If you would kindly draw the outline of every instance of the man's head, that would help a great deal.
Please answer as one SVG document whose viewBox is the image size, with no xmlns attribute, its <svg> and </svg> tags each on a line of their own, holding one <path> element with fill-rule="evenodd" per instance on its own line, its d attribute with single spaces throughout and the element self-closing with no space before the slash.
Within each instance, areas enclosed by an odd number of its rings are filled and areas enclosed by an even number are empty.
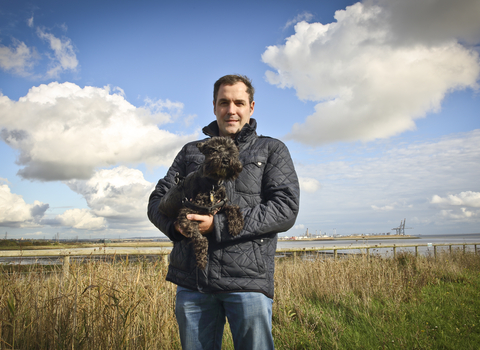
<svg viewBox="0 0 480 350">
<path fill-rule="evenodd" d="M 254 89 L 250 81 L 247 77 L 238 75 L 228 75 L 219 79 L 214 85 L 214 114 L 216 115 L 218 127 L 220 132 L 220 136 L 228 136 L 233 137 L 242 129 L 245 124 L 249 123 L 250 117 L 253 113 L 255 104 L 254 99 Z"/>
<path fill-rule="evenodd" d="M 246 90 L 249 96 L 249 103 L 251 104 L 254 100 L 254 94 L 255 90 L 252 84 L 250 79 L 246 76 L 240 75 L 225 75 L 216 81 L 214 85 L 214 105 L 216 102 L 219 90 L 221 85 L 233 85 L 240 82 L 244 83 L 246 87 Z"/>
</svg>

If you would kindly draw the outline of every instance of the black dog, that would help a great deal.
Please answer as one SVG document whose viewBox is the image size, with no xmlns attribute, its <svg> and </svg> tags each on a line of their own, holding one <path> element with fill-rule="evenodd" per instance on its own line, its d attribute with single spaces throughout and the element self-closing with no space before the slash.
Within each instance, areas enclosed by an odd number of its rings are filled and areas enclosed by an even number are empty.
<svg viewBox="0 0 480 350">
<path fill-rule="evenodd" d="M 204 142 L 198 143 L 196 147 L 205 155 L 205 159 L 198 169 L 183 179 L 176 175 L 176 185 L 165 194 L 160 203 L 159 210 L 165 215 L 178 218 L 176 222 L 184 234 L 192 240 L 197 264 L 200 269 L 205 269 L 207 261 L 208 241 L 199 231 L 197 222 L 186 219 L 188 214 L 215 214 L 220 211 L 226 215 L 229 232 L 232 236 L 238 235 L 244 227 L 244 219 L 237 205 L 228 205 L 224 181 L 234 181 L 242 170 L 242 165 L 239 159 L 239 151 L 232 139 L 225 137 L 213 137 Z"/>
</svg>

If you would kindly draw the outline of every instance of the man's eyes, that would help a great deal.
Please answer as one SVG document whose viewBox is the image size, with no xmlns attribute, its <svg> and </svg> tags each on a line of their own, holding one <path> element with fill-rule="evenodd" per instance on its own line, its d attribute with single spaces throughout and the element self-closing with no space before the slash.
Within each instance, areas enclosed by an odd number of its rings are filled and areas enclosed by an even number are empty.
<svg viewBox="0 0 480 350">
<path fill-rule="evenodd" d="M 218 104 L 220 104 L 220 106 L 227 106 L 231 103 L 227 101 L 222 101 Z M 243 101 L 238 101 L 234 102 L 236 104 L 234 105 L 240 106 L 244 106 L 245 104 L 245 102 Z"/>
</svg>

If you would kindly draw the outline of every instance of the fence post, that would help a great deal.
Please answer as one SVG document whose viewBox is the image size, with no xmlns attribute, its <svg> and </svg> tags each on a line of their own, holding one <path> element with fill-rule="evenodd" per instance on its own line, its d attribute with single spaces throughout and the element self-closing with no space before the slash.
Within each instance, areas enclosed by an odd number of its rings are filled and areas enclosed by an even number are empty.
<svg viewBox="0 0 480 350">
<path fill-rule="evenodd" d="M 452 253 L 452 245 L 450 245 L 449 248 L 450 256 Z"/>
<path fill-rule="evenodd" d="M 434 257 L 436 261 L 437 255 L 437 247 L 438 246 L 434 245 Z"/>
<path fill-rule="evenodd" d="M 366 251 L 367 261 L 371 260 L 369 259 L 370 255 L 369 250 L 370 252 L 370 248 L 366 248 Z"/>
<path fill-rule="evenodd" d="M 418 245 L 416 245 L 415 248 L 415 256 L 417 259 L 418 255 Z"/>
<path fill-rule="evenodd" d="M 463 252 L 465 255 L 466 249 L 466 245 L 463 245 Z"/>
<path fill-rule="evenodd" d="M 394 243 L 393 251 L 394 259 L 396 258 L 396 247 Z"/>
<path fill-rule="evenodd" d="M 70 256 L 64 256 L 63 259 L 63 276 L 64 278 L 68 278 L 69 274 L 69 268 Z"/>
<path fill-rule="evenodd" d="M 334 249 L 334 261 L 338 260 L 337 259 L 337 249 Z"/>
</svg>

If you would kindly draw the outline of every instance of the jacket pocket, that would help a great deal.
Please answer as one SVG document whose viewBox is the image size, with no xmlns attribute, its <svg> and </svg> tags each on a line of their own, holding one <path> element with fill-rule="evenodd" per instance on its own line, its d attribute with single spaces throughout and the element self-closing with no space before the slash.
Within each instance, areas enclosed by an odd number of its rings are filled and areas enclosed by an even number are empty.
<svg viewBox="0 0 480 350">
<path fill-rule="evenodd" d="M 197 170 L 201 163 L 202 165 L 203 161 L 203 158 L 198 157 L 194 158 L 193 157 L 189 159 L 188 158 L 185 162 L 186 166 L 186 172 L 185 176 Z"/>
<path fill-rule="evenodd" d="M 193 271 L 196 266 L 194 255 L 193 246 L 190 239 L 184 239 L 174 243 L 174 246 L 170 254 L 170 266 L 176 269 L 181 270 L 187 272 Z"/>
<path fill-rule="evenodd" d="M 235 182 L 235 187 L 236 191 L 249 194 L 260 194 L 262 187 L 262 181 L 267 159 L 266 157 L 257 155 L 256 157 L 247 161 L 243 162 L 243 169 L 239 176 Z"/>
<path fill-rule="evenodd" d="M 222 255 L 220 263 L 222 273 L 222 277 L 251 278 L 266 278 L 266 265 L 261 250 L 260 241 L 254 240 L 252 241 L 241 242 L 227 247 L 223 249 Z"/>
</svg>

